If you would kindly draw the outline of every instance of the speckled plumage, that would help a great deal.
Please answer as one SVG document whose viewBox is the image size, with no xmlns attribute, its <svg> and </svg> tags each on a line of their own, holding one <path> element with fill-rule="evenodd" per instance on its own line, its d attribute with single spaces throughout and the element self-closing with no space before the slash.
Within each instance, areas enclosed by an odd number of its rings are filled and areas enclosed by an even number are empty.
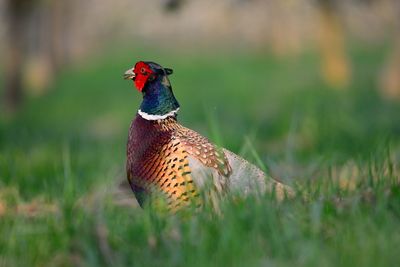
<svg viewBox="0 0 400 267">
<path fill-rule="evenodd" d="M 288 187 L 266 176 L 260 169 L 226 149 L 221 149 L 212 144 L 208 139 L 176 122 L 176 118 L 172 117 L 162 120 L 148 121 L 137 115 L 130 127 L 127 150 L 127 169 L 128 179 L 138 201 L 142 206 L 145 199 L 156 193 L 164 195 L 169 209 L 175 211 L 184 206 L 193 205 L 199 206 L 203 202 L 199 195 L 201 190 L 211 183 L 211 189 L 221 195 L 228 190 L 232 190 L 246 194 L 253 192 L 276 191 L 278 197 L 283 198 L 285 193 L 292 194 Z"/>
<path fill-rule="evenodd" d="M 127 172 L 129 181 L 134 192 L 141 205 L 145 198 L 155 192 L 161 192 L 165 194 L 168 206 L 173 210 L 186 205 L 193 203 L 197 205 L 201 202 L 195 199 L 199 197 L 199 190 L 192 177 L 192 171 L 189 164 L 189 156 L 194 157 L 206 166 L 213 168 L 222 176 L 227 177 L 231 171 L 230 167 L 223 153 L 219 151 L 205 138 L 193 131 L 184 127 L 177 123 L 176 119 L 172 117 L 162 120 L 148 121 L 137 115 L 130 127 L 127 150 Z"/>
</svg>

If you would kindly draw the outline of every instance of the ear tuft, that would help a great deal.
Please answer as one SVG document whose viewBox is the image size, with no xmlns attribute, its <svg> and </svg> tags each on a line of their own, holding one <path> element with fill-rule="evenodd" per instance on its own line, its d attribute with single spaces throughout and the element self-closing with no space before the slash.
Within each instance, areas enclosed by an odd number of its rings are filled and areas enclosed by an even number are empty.
<svg viewBox="0 0 400 267">
<path fill-rule="evenodd" d="M 173 72 L 173 70 L 169 68 L 164 68 L 167 75 L 171 75 Z"/>
</svg>

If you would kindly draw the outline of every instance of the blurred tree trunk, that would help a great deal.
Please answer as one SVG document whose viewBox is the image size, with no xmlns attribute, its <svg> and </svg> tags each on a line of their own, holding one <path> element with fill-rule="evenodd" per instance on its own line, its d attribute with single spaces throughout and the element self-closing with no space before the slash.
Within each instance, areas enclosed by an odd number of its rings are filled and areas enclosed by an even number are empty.
<svg viewBox="0 0 400 267">
<path fill-rule="evenodd" d="M 65 36 L 67 32 L 65 19 L 68 14 L 68 6 L 69 2 L 61 1 L 49 1 L 45 2 L 38 2 L 36 8 L 32 11 L 29 30 L 31 43 L 26 65 L 24 78 L 25 84 L 31 95 L 42 95 L 49 87 L 56 73 L 65 62 L 67 57 L 65 50 Z"/>
<path fill-rule="evenodd" d="M 393 46 L 392 51 L 388 56 L 384 65 L 382 74 L 381 79 L 381 90 L 383 95 L 388 98 L 395 98 L 400 99 L 400 1 L 396 0 L 393 0 L 392 3 L 394 10 L 394 31 Z"/>
<path fill-rule="evenodd" d="M 323 77 L 328 84 L 336 88 L 343 88 L 347 86 L 350 80 L 351 72 L 348 58 L 346 54 L 345 43 L 345 34 L 339 18 L 337 7 L 337 2 L 334 0 L 317 0 L 320 21 L 319 26 L 319 47 L 322 64 L 321 69 Z"/>
<path fill-rule="evenodd" d="M 50 52 L 51 64 L 54 71 L 57 71 L 64 63 L 65 59 L 63 39 L 62 35 L 65 33 L 64 24 L 64 20 L 65 14 L 67 10 L 65 1 L 51 1 L 51 13 L 50 18 L 51 26 L 51 30 L 50 43 L 51 41 Z"/>
<path fill-rule="evenodd" d="M 22 84 L 22 74 L 25 45 L 25 34 L 24 27 L 26 15 L 29 12 L 31 0 L 7 0 L 6 5 L 7 11 L 6 15 L 7 17 L 7 27 L 8 25 L 5 49 L 6 49 L 5 54 L 6 59 L 5 62 L 5 81 L 4 104 L 6 111 L 11 112 L 15 111 L 21 103 L 23 97 Z"/>
<path fill-rule="evenodd" d="M 7 42 L 5 46 L 5 76 L 4 107 L 6 111 L 13 113 L 22 104 L 26 87 L 28 93 L 35 95 L 41 95 L 46 90 L 53 79 L 54 75 L 59 69 L 68 59 L 68 49 L 66 39 L 69 37 L 67 33 L 70 11 L 70 1 L 51 1 L 27 0 L 6 0 L 7 34 Z"/>
<path fill-rule="evenodd" d="M 165 11 L 170 12 L 177 11 L 181 8 L 185 1 L 186 0 L 164 0 L 162 4 Z"/>
</svg>

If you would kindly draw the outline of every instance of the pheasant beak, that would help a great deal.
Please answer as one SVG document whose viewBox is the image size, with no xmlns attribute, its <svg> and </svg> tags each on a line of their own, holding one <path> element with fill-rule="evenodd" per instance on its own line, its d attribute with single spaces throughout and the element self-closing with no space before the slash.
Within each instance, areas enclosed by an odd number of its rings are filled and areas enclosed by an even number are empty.
<svg viewBox="0 0 400 267">
<path fill-rule="evenodd" d="M 124 79 L 127 79 L 134 80 L 136 75 L 135 74 L 133 71 L 133 69 L 131 69 L 127 70 L 124 74 Z"/>
</svg>

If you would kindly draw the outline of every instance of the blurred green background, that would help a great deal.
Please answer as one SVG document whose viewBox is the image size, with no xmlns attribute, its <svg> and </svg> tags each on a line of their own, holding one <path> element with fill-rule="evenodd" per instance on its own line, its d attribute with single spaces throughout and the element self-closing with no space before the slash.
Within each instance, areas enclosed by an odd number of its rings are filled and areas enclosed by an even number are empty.
<svg viewBox="0 0 400 267">
<path fill-rule="evenodd" d="M 396 266 L 400 260 L 400 187 L 400 7 L 397 1 L 345 1 L 323 0 L 274 1 L 240 0 L 208 1 L 180 0 L 150 1 L 121 0 L 110 2 L 98 0 L 76 1 L 2 0 L 0 19 L 4 22 L 0 29 L 1 43 L 0 188 L 0 266 Z M 226 199 L 220 216 L 207 209 L 191 217 L 159 216 L 138 207 L 130 192 L 118 187 L 125 178 L 125 148 L 128 129 L 142 98 L 131 82 L 122 79 L 122 74 L 138 60 L 150 60 L 174 69 L 171 82 L 181 108 L 178 118 L 182 124 L 197 131 L 261 167 L 270 174 L 294 186 L 299 193 L 295 199 L 278 203 L 272 196 Z"/>
</svg>

